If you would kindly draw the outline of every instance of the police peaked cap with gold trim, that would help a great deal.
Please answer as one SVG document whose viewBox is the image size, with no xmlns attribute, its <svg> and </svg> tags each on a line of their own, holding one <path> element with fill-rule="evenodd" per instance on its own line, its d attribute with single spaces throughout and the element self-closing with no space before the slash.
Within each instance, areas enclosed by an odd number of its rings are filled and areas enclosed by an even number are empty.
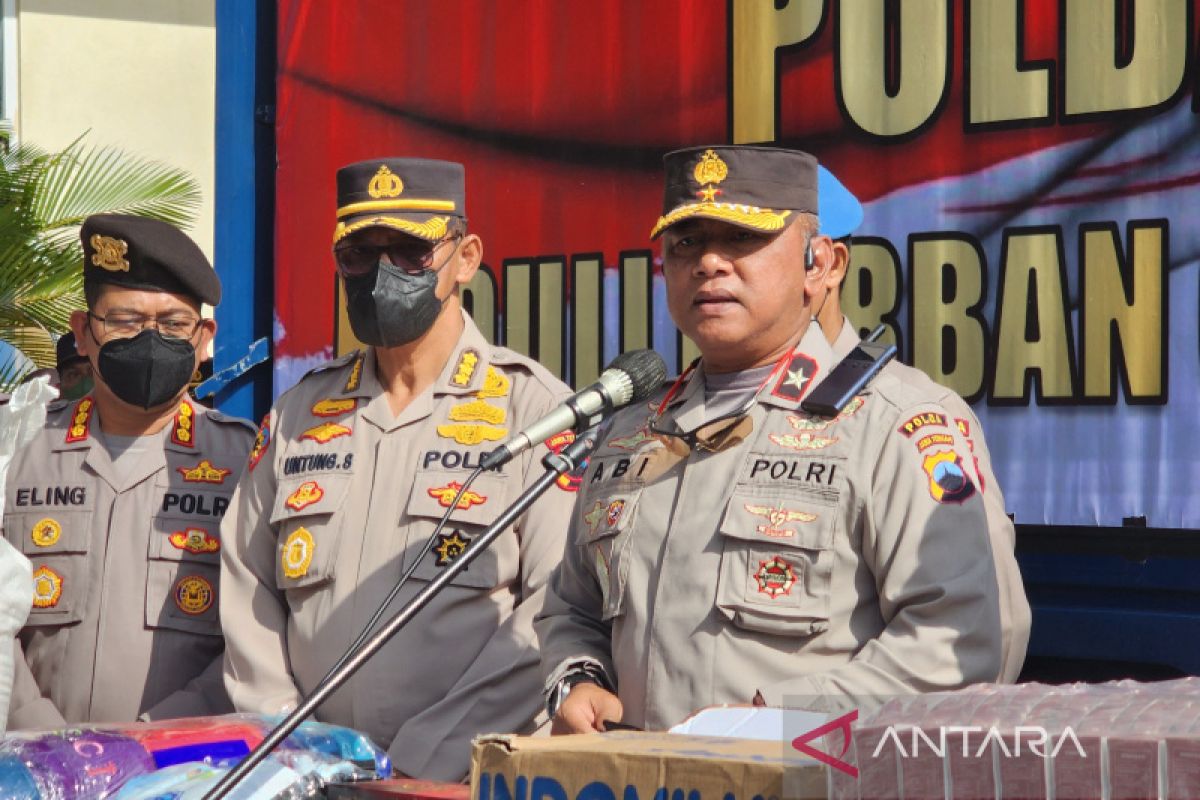
<svg viewBox="0 0 1200 800">
<path fill-rule="evenodd" d="M 663 214 L 651 232 L 651 239 L 656 238 L 668 227 L 684 220 L 695 218 L 715 219 L 749 229 L 770 233 L 782 231 L 799 212 L 818 214 L 818 166 L 815 157 L 801 151 L 758 146 L 731 145 L 688 148 L 667 153 L 664 157 L 666 180 L 664 192 Z"/>
<path fill-rule="evenodd" d="M 213 306 L 219 303 L 221 295 L 220 280 L 204 253 L 186 234 L 171 224 L 151 218 L 120 214 L 101 214 L 88 217 L 80 227 L 84 256 L 83 272 L 85 284 L 108 284 L 128 288 L 167 292 L 185 295 Z"/>
<path fill-rule="evenodd" d="M 427 241 L 437 241 L 445 237 L 452 218 L 465 219 L 465 171 L 463 165 L 455 162 L 415 158 L 384 158 L 358 162 L 343 167 L 337 171 L 337 224 L 334 235 L 334 243 L 359 230 L 371 227 L 387 227 Z"/>
</svg>

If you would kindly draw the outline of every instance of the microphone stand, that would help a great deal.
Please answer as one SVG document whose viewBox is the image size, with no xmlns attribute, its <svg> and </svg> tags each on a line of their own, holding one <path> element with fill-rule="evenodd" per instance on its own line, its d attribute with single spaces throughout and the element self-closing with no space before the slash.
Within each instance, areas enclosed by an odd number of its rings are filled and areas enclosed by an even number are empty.
<svg viewBox="0 0 1200 800">
<path fill-rule="evenodd" d="M 290 713 L 233 769 L 228 773 L 204 796 L 202 800 L 219 800 L 225 797 L 274 749 L 432 600 L 453 578 L 459 574 L 562 475 L 576 469 L 596 447 L 598 436 L 594 428 L 583 433 L 559 453 L 549 453 L 541 460 L 547 471 L 528 488 L 440 574 L 423 588 L 349 658 Z"/>
</svg>

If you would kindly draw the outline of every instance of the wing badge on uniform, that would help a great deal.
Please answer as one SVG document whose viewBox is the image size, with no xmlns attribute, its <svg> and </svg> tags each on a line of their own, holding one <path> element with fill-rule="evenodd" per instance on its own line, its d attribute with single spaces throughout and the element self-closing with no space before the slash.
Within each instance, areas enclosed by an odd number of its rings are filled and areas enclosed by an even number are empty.
<svg viewBox="0 0 1200 800">
<path fill-rule="evenodd" d="M 185 482 L 196 482 L 216 484 L 222 484 L 227 476 L 231 474 L 232 470 L 224 468 L 216 467 L 207 459 L 203 459 L 194 467 L 177 467 L 176 471 L 182 476 Z"/>
<path fill-rule="evenodd" d="M 479 424 L 457 424 L 437 425 L 437 433 L 444 438 L 450 438 L 460 444 L 467 445 L 475 445 L 485 441 L 498 441 L 506 437 L 508 433 L 507 428 L 497 428 L 489 427 Z"/>
<path fill-rule="evenodd" d="M 797 534 L 794 529 L 782 527 L 790 522 L 797 522 L 808 523 L 816 520 L 818 515 L 804 511 L 785 508 L 781 499 L 777 506 L 773 506 L 753 504 L 744 504 L 744 508 L 752 514 L 766 518 L 769 524 L 757 526 L 756 531 L 761 534 L 773 538 L 789 538 Z"/>
<path fill-rule="evenodd" d="M 473 491 L 468 490 L 461 495 L 455 504 L 455 497 L 462 488 L 462 484 L 452 481 L 445 486 L 431 488 L 427 490 L 428 495 L 437 499 L 441 507 L 448 508 L 454 503 L 457 509 L 466 510 L 474 506 L 485 504 L 488 498 Z"/>
<path fill-rule="evenodd" d="M 496 425 L 504 424 L 507 414 L 505 409 L 493 405 L 481 399 L 476 399 L 469 402 L 454 406 L 449 411 L 449 420 L 459 422 L 484 422 Z"/>
<path fill-rule="evenodd" d="M 769 434 L 768 438 L 774 443 L 783 447 L 802 452 L 818 450 L 828 447 L 839 441 L 839 437 L 827 437 L 817 436 L 811 433 L 804 432 L 797 434 Z"/>
<path fill-rule="evenodd" d="M 220 540 L 212 536 L 207 530 L 200 528 L 188 528 L 183 531 L 175 531 L 168 538 L 169 543 L 177 549 L 186 551 L 195 554 L 214 553 L 220 551 Z"/>
<path fill-rule="evenodd" d="M 348 436 L 352 434 L 352 429 L 343 425 L 331 422 L 325 422 L 320 425 L 309 428 L 300 435 L 300 440 L 309 439 L 324 444 L 336 438 L 343 436 Z"/>
<path fill-rule="evenodd" d="M 358 402 L 356 398 L 328 398 L 317 401 L 310 410 L 314 416 L 323 417 L 337 417 L 352 412 L 356 409 Z"/>
</svg>

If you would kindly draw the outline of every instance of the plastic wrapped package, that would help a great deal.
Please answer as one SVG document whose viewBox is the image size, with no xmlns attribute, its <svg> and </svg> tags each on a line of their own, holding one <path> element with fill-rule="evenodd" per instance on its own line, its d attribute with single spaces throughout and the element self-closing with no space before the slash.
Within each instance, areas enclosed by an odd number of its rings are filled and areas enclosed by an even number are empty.
<svg viewBox="0 0 1200 800">
<path fill-rule="evenodd" d="M 176 798 L 200 796 L 261 741 L 278 720 L 256 715 L 230 715 L 11 735 L 0 744 L 0 796 L 7 800 L 101 800 L 105 798 Z M 263 787 L 271 793 L 254 795 L 302 798 L 319 796 L 319 789 L 331 780 L 364 780 L 388 777 L 391 771 L 389 756 L 364 735 L 346 728 L 320 723 L 305 723 L 259 768 L 251 772 L 251 781 L 266 781 Z"/>
</svg>

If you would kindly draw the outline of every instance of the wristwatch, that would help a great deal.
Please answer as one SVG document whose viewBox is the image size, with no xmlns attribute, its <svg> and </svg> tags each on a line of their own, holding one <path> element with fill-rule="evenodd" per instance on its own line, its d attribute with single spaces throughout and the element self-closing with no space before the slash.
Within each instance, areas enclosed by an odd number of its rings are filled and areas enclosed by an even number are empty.
<svg viewBox="0 0 1200 800">
<path fill-rule="evenodd" d="M 603 671 L 598 665 L 591 663 L 580 663 L 580 664 L 569 667 L 562 677 L 557 681 L 547 694 L 546 708 L 550 719 L 554 719 L 559 709 L 575 685 L 585 682 L 592 683 L 611 691 L 611 685 Z"/>
</svg>

